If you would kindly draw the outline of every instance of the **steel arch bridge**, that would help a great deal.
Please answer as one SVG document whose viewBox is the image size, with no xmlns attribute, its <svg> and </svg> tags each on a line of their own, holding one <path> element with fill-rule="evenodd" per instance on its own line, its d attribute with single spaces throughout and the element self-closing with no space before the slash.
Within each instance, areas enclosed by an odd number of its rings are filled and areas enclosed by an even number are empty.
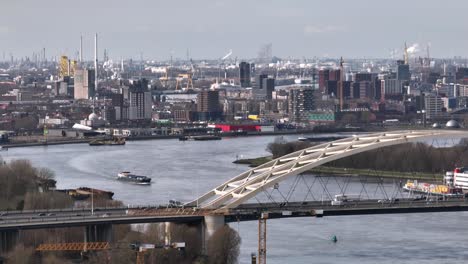
<svg viewBox="0 0 468 264">
<path fill-rule="evenodd" d="M 355 135 L 351 137 L 322 144 L 301 150 L 281 157 L 249 170 L 231 179 L 215 188 L 193 201 L 186 204 L 188 206 L 196 206 L 206 209 L 228 209 L 236 207 L 257 195 L 261 191 L 274 185 L 290 177 L 295 176 L 316 167 L 329 162 L 360 153 L 388 146 L 397 145 L 409 142 L 419 141 L 424 139 L 447 138 L 461 138 L 468 137 L 468 132 L 459 130 L 415 130 L 411 131 L 396 131 L 362 135 Z"/>
</svg>

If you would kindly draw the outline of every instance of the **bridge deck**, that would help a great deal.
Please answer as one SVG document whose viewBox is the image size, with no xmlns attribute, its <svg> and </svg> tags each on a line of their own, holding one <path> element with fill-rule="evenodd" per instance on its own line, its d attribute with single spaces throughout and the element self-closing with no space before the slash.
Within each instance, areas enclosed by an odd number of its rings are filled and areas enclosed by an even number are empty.
<svg viewBox="0 0 468 264">
<path fill-rule="evenodd" d="M 270 219 L 297 217 L 311 217 L 381 214 L 412 213 L 468 211 L 468 202 L 462 199 L 456 199 L 445 201 L 418 201 L 403 199 L 396 202 L 369 200 L 363 200 L 339 206 L 332 206 L 330 201 L 316 202 L 300 202 L 284 204 L 246 204 L 234 209 L 227 209 L 223 211 L 191 208 L 184 208 L 162 209 L 158 208 L 129 210 L 125 208 L 117 209 L 112 209 L 112 215 L 103 210 L 98 214 L 87 211 L 81 216 L 69 216 L 66 212 L 52 217 L 31 218 L 31 213 L 21 213 L 17 212 L 11 216 L 4 218 L 0 221 L 0 230 L 18 230 L 85 226 L 101 224 L 131 224 L 164 222 L 187 223 L 200 223 L 206 215 L 224 215 L 226 222 L 247 221 L 258 220 L 262 213 L 267 212 Z"/>
</svg>

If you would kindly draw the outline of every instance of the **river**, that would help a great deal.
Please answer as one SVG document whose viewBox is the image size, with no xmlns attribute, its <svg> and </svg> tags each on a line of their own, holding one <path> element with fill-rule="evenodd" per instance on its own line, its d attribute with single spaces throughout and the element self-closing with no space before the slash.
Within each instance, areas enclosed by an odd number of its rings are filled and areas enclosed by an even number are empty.
<svg viewBox="0 0 468 264">
<path fill-rule="evenodd" d="M 196 197 L 249 168 L 244 165 L 238 165 L 231 162 L 237 158 L 252 158 L 268 154 L 265 149 L 267 145 L 276 138 L 272 136 L 257 137 L 225 138 L 219 141 L 183 142 L 176 140 L 129 141 L 125 146 L 91 147 L 85 144 L 62 145 L 43 147 L 12 148 L 1 153 L 4 160 L 21 159 L 28 159 L 36 166 L 50 168 L 56 173 L 57 188 L 73 188 L 85 186 L 116 192 L 114 198 L 128 204 L 165 204 L 171 199 L 187 201 Z M 468 219 L 468 213 L 459 212 L 455 213 L 436 213 L 391 215 L 350 216 L 272 220 L 268 221 L 267 230 L 267 263 L 410 263 L 463 263 L 468 260 L 468 230 L 463 229 Z M 239 231 L 242 239 L 240 263 L 250 263 L 250 254 L 257 251 L 257 222 L 231 223 L 233 228 Z M 123 183 L 115 180 L 116 173 L 125 170 L 153 177 L 153 184 L 149 186 L 142 186 Z M 333 243 L 329 240 L 335 234 L 339 243 Z M 283 137 L 289 140 L 296 139 L 297 135 Z M 352 182 L 350 187 L 360 186 L 360 182 Z M 385 188 L 392 189 L 393 184 L 387 183 Z M 330 184 L 332 191 L 337 190 L 336 185 Z"/>
</svg>

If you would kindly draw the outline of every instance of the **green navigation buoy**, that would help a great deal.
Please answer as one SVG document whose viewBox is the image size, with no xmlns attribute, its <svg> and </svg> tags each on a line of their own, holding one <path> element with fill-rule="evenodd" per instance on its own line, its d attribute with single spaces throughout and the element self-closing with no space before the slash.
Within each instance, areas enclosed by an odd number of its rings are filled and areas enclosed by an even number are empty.
<svg viewBox="0 0 468 264">
<path fill-rule="evenodd" d="M 331 241 L 335 243 L 338 241 L 336 235 L 334 235 L 333 237 L 332 235 Z"/>
</svg>

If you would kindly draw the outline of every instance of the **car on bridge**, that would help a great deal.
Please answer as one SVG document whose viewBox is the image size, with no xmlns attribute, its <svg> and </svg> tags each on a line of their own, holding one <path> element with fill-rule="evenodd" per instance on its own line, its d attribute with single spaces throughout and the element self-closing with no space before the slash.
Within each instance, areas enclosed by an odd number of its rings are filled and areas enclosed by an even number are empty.
<svg viewBox="0 0 468 264">
<path fill-rule="evenodd" d="M 331 205 L 336 206 L 344 205 L 345 204 L 349 202 L 353 202 L 360 201 L 361 199 L 359 194 L 338 194 L 336 195 L 335 195 L 333 200 L 331 201 Z"/>
</svg>

